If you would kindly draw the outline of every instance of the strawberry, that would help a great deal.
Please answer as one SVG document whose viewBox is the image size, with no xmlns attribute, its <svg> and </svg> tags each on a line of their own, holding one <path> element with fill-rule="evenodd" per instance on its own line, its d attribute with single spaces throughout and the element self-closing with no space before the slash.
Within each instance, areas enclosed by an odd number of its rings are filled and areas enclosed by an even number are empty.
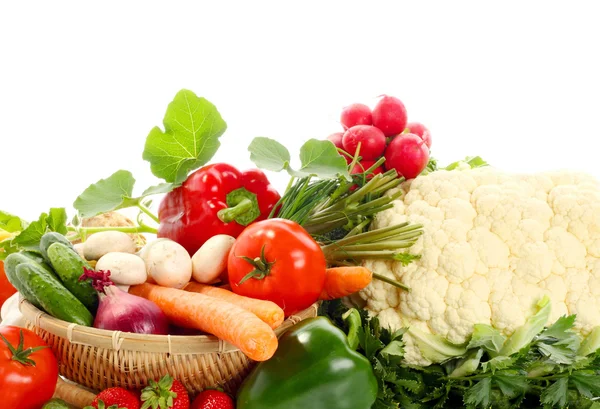
<svg viewBox="0 0 600 409">
<path fill-rule="evenodd" d="M 140 402 L 138 397 L 135 393 L 119 387 L 113 387 L 100 392 L 96 397 L 90 406 L 86 407 L 86 409 L 90 408 L 101 409 L 140 409 Z"/>
<path fill-rule="evenodd" d="M 175 380 L 169 375 L 166 375 L 157 382 L 153 380 L 150 381 L 150 385 L 143 389 L 141 395 L 142 403 L 143 401 L 142 409 L 146 409 L 150 408 L 155 409 L 190 409 L 190 403 L 189 396 L 186 389 L 179 381 Z"/>
<path fill-rule="evenodd" d="M 198 395 L 193 402 L 192 409 L 235 409 L 234 403 L 231 397 L 222 391 L 208 389 L 210 390 L 205 390 Z"/>
</svg>

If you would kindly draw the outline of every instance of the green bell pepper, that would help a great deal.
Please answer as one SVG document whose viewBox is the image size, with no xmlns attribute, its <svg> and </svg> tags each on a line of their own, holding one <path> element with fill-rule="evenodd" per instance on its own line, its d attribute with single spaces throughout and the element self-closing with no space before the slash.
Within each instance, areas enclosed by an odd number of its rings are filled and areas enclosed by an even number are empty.
<svg viewBox="0 0 600 409">
<path fill-rule="evenodd" d="M 375 401 L 378 391 L 377 381 L 370 363 L 366 358 L 351 348 L 345 334 L 324 317 L 318 317 L 305 320 L 292 327 L 280 338 L 278 350 L 270 360 L 259 363 L 240 388 L 237 399 L 237 409 L 369 409 Z"/>
</svg>

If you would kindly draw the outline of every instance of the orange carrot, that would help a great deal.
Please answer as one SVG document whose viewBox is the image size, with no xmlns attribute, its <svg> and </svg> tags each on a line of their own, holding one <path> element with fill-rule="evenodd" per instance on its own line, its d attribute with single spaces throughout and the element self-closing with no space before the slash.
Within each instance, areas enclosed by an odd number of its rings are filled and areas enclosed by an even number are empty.
<svg viewBox="0 0 600 409">
<path fill-rule="evenodd" d="M 323 290 L 320 297 L 321 300 L 330 300 L 344 297 L 355 293 L 365 288 L 372 280 L 373 275 L 371 271 L 365 267 L 355 266 L 351 266 L 347 267 L 339 267 L 327 269 L 325 283 Z"/>
<path fill-rule="evenodd" d="M 211 334 L 236 346 L 253 361 L 265 361 L 272 357 L 278 346 L 278 341 L 274 331 L 254 314 L 240 307 L 223 300 L 196 293 L 145 283 L 129 287 L 129 293 L 145 298 L 155 303 L 165 314 L 172 323 L 182 327 L 198 329 Z"/>
<path fill-rule="evenodd" d="M 220 299 L 236 305 L 251 312 L 274 329 L 281 325 L 284 319 L 284 311 L 276 304 L 270 301 L 260 300 L 238 295 L 225 289 L 199 283 L 194 282 L 190 282 L 183 290 L 201 294 Z"/>
</svg>

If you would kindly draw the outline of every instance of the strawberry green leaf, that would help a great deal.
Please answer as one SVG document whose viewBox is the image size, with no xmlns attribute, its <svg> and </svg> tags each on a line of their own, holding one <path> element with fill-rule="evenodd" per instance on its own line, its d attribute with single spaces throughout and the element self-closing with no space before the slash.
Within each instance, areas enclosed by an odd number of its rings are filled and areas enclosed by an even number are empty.
<svg viewBox="0 0 600 409">
<path fill-rule="evenodd" d="M 181 184 L 187 177 L 189 172 L 206 164 L 214 155 L 220 146 L 219 137 L 225 132 L 227 125 L 214 105 L 204 98 L 197 96 L 189 90 L 180 90 L 168 106 L 163 120 L 164 131 L 155 126 L 150 132 L 147 138 L 143 155 L 143 159 L 150 162 L 151 170 L 154 175 L 176 185 Z"/>
<path fill-rule="evenodd" d="M 74 208 L 78 211 L 81 217 L 92 217 L 102 213 L 114 210 L 132 205 L 131 200 L 135 180 L 131 172 L 123 170 L 119 170 L 107 178 L 99 181 L 91 185 L 77 198 L 73 204 Z"/>
<path fill-rule="evenodd" d="M 278 172 L 288 168 L 290 163 L 290 153 L 282 144 L 272 139 L 264 137 L 255 137 L 247 149 L 250 151 L 250 158 L 252 162 L 256 164 L 259 168 L 271 171 Z"/>
</svg>

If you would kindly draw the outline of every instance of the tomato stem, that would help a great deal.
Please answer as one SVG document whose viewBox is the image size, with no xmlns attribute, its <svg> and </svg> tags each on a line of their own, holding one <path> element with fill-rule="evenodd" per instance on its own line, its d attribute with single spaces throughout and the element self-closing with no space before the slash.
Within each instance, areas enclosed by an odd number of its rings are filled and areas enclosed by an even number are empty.
<svg viewBox="0 0 600 409">
<path fill-rule="evenodd" d="M 252 278 L 261 280 L 270 275 L 271 269 L 275 262 L 271 262 L 267 261 L 265 254 L 265 245 L 263 245 L 260 256 L 253 259 L 249 257 L 245 256 L 237 256 L 241 258 L 246 261 L 254 267 L 254 269 L 243 277 L 237 285 L 241 285 L 246 281 Z"/>
<path fill-rule="evenodd" d="M 36 362 L 29 358 L 30 355 L 38 351 L 49 347 L 47 346 L 43 346 L 25 349 L 23 349 L 24 345 L 24 335 L 22 330 L 20 330 L 20 338 L 18 347 L 15 349 L 13 345 L 0 333 L 0 336 L 11 352 L 12 354 L 12 360 L 20 363 L 26 366 L 36 366 Z"/>
</svg>

